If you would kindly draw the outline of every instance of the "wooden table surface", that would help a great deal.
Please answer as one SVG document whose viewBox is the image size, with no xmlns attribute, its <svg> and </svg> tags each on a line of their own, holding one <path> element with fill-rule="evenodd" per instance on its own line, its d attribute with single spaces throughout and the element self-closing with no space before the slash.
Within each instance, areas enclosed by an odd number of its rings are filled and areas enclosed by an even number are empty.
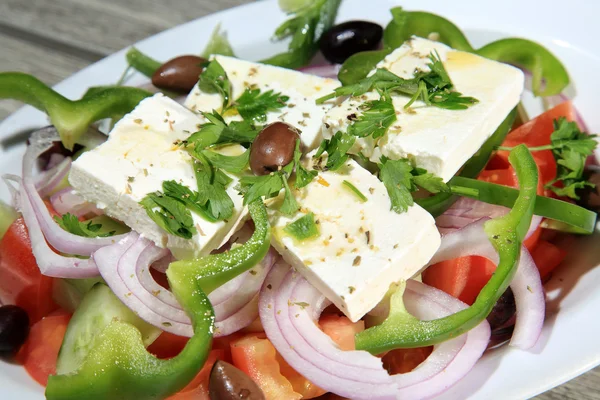
<svg viewBox="0 0 600 400">
<path fill-rule="evenodd" d="M 249 2 L 249 0 L 180 0 L 176 1 L 154 0 L 0 0 L 0 71 L 14 70 L 33 74 L 49 85 L 54 85 L 88 65 L 135 42 L 161 31 L 196 18 L 221 10 Z M 600 371 L 600 367 L 535 398 L 539 400 L 600 400 Z M 0 121 L 21 106 L 18 102 L 0 100 Z"/>
</svg>

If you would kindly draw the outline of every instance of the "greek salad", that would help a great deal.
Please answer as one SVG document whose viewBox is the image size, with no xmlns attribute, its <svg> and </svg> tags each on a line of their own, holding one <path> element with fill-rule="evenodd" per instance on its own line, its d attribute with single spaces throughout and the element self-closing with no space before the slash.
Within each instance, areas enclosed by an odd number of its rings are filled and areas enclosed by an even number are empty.
<svg viewBox="0 0 600 400">
<path fill-rule="evenodd" d="M 0 356 L 23 365 L 50 400 L 75 399 L 428 399 L 442 393 L 467 375 L 487 350 L 504 344 L 527 352 L 536 346 L 545 318 L 544 284 L 568 253 L 568 240 L 593 233 L 600 204 L 594 183 L 599 175 L 592 156 L 597 142 L 564 92 L 570 78 L 561 61 L 540 44 L 522 38 L 505 38 L 475 49 L 458 26 L 436 14 L 393 7 L 391 21 L 384 27 L 369 21 L 335 21 L 341 0 L 279 0 L 289 18 L 275 30 L 274 40 L 290 39 L 287 51 L 257 62 L 238 59 L 219 25 L 201 55 L 182 55 L 159 61 L 133 47 L 126 52 L 127 68 L 113 86 L 92 87 L 78 100 L 67 99 L 28 73 L 0 72 L 0 98 L 16 99 L 47 112 L 51 125 L 32 132 L 19 175 L 2 175 L 12 194 L 12 204 L 0 203 Z M 521 102 L 524 90 L 542 98 L 547 110 L 530 117 Z M 127 86 L 134 73 L 149 77 L 146 86 Z"/>
</svg>

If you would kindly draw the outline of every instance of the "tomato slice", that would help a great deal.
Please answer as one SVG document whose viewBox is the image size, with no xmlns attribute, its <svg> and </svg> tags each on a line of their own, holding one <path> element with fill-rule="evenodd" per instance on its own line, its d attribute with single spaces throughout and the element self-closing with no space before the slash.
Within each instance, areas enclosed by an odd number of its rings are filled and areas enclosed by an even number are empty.
<svg viewBox="0 0 600 400">
<path fill-rule="evenodd" d="M 292 385 L 289 380 L 282 375 L 276 350 L 269 340 L 258 334 L 251 334 L 231 343 L 231 349 L 232 359 L 235 366 L 243 371 L 255 381 L 263 391 L 267 400 L 276 400 L 283 399 L 296 400 L 302 398 L 301 394 L 295 392 Z"/>
<path fill-rule="evenodd" d="M 49 375 L 56 373 L 56 365 L 58 355 L 71 315 L 65 311 L 59 310 L 52 314 L 43 318 L 32 326 L 28 337 L 22 348 L 17 352 L 16 360 L 23 365 L 32 378 L 45 387 L 47 383 Z"/>
<path fill-rule="evenodd" d="M 407 349 L 400 349 L 392 350 L 382 357 L 383 366 L 391 375 L 410 372 L 425 360 L 433 352 L 433 346 L 428 347 Z"/>
<path fill-rule="evenodd" d="M 503 146 L 513 147 L 522 143 L 530 147 L 534 147 L 551 144 L 550 136 L 554 130 L 553 121 L 558 118 L 563 117 L 570 121 L 575 121 L 575 111 L 571 102 L 564 102 L 522 125 L 510 133 L 503 144 Z M 544 185 L 556 178 L 556 163 L 550 150 L 543 151 L 537 151 L 532 153 L 538 167 L 540 175 L 540 180 Z M 508 151 L 498 151 L 497 157 L 503 159 L 506 165 L 508 165 Z M 496 159 L 494 163 L 499 162 Z"/>
<path fill-rule="evenodd" d="M 355 335 L 365 330 L 365 326 L 364 321 L 360 320 L 354 323 L 346 317 L 333 314 L 322 315 L 319 321 L 319 325 L 323 332 L 327 334 L 341 349 L 347 351 L 355 349 Z"/>
<path fill-rule="evenodd" d="M 23 218 L 19 218 L 13 222 L 0 242 L 0 301 L 5 304 L 15 304 L 23 308 L 28 314 L 32 325 L 42 318 L 58 308 L 52 298 L 52 286 L 55 279 L 41 275 L 31 248 L 31 242 Z"/>
<path fill-rule="evenodd" d="M 545 240 L 540 240 L 531 254 L 540 274 L 542 281 L 549 277 L 550 273 L 563 261 L 568 252 Z"/>
</svg>

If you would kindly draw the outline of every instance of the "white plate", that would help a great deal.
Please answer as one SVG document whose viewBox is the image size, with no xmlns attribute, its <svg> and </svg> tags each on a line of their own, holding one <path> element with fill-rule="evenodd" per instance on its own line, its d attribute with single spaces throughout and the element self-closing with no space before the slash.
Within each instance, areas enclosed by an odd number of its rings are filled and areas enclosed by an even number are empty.
<svg viewBox="0 0 600 400">
<path fill-rule="evenodd" d="M 505 347 L 487 354 L 467 377 L 439 398 L 444 399 L 525 399 L 552 388 L 600 364 L 600 343 L 597 337 L 600 327 L 597 316 L 600 305 L 600 270 L 600 248 L 591 244 L 597 237 L 581 241 L 547 287 L 551 296 L 558 299 L 549 304 L 549 315 L 539 344 L 533 352 L 525 352 Z M 595 97 L 600 90 L 597 73 L 600 69 L 600 30 L 595 17 L 600 11 L 600 3 L 584 0 L 570 0 L 567 7 L 563 1 L 511 0 L 484 2 L 473 0 L 452 1 L 438 0 L 404 0 L 401 5 L 410 10 L 422 9 L 435 12 L 453 21 L 465 31 L 475 47 L 504 36 L 518 36 L 535 40 L 549 48 L 564 61 L 571 75 L 577 94 L 575 102 L 594 133 L 600 131 L 600 114 L 597 110 L 598 102 Z M 193 21 L 156 35 L 137 44 L 141 50 L 160 60 L 165 60 L 177 55 L 198 52 L 204 45 L 215 24 L 220 21 L 228 31 L 235 51 L 241 58 L 259 59 L 284 49 L 284 44 L 273 44 L 269 40 L 276 26 L 285 19 L 273 0 L 251 4 L 222 12 Z M 56 86 L 57 90 L 71 98 L 77 98 L 90 86 L 113 83 L 126 66 L 123 50 L 83 70 Z M 0 362 L 0 399 L 38 400 L 43 398 L 43 390 L 29 378 L 21 367 Z M 340 10 L 338 21 L 353 19 L 369 19 L 384 24 L 390 20 L 389 9 L 399 3 L 389 0 L 365 1 L 345 0 Z M 26 106 L 0 124 L 0 138 L 6 138 L 20 131 L 45 125 L 47 121 L 43 114 Z M 23 146 L 0 150 L 0 172 L 19 173 Z M 8 196 L 7 188 L 1 187 L 0 197 L 6 200 Z"/>
</svg>

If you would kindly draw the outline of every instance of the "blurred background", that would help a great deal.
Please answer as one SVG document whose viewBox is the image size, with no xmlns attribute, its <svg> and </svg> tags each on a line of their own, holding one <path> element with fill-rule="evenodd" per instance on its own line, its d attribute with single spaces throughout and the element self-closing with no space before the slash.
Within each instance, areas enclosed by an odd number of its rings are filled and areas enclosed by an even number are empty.
<svg viewBox="0 0 600 400">
<path fill-rule="evenodd" d="M 52 86 L 85 67 L 115 52 L 151 35 L 196 18 L 239 5 L 251 2 L 253 0 L 179 0 L 175 1 L 155 0 L 0 0 L 0 71 L 14 70 L 33 74 L 46 83 Z M 600 367 L 535 399 L 541 400 L 600 400 Z M 20 103 L 0 99 L 0 121 L 20 107 Z"/>
</svg>

